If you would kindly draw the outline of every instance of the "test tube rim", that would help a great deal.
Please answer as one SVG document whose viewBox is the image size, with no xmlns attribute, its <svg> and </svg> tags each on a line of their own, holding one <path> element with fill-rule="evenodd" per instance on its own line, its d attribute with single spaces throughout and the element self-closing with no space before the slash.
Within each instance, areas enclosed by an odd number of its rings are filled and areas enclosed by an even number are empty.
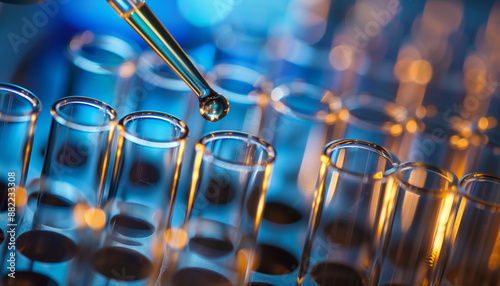
<svg viewBox="0 0 500 286">
<path fill-rule="evenodd" d="M 207 79 L 214 89 L 218 90 L 218 92 L 224 95 L 231 103 L 248 104 L 252 104 L 257 103 L 262 100 L 263 97 L 268 97 L 269 93 L 272 88 L 272 83 L 266 76 L 255 70 L 242 65 L 221 62 L 213 66 L 211 70 L 207 74 Z M 217 80 L 222 78 L 219 75 L 223 69 L 237 70 L 231 73 L 228 73 L 229 77 L 225 77 L 221 79 L 230 79 L 238 81 L 254 86 L 254 90 L 249 93 L 244 95 L 228 90 L 216 83 Z M 243 72 L 253 74 L 253 78 L 255 78 L 252 83 L 243 80 L 244 76 L 242 74 Z"/>
<path fill-rule="evenodd" d="M 235 139 L 243 141 L 250 141 L 255 143 L 267 152 L 268 157 L 259 164 L 245 165 L 239 164 L 235 162 L 222 159 L 212 155 L 214 159 L 223 163 L 244 168 L 248 168 L 263 167 L 273 164 L 276 158 L 277 154 L 275 148 L 270 144 L 264 140 L 256 136 L 247 133 L 235 131 L 224 130 L 212 132 L 202 137 L 197 143 L 204 146 L 208 143 L 216 140 L 225 139 Z"/>
<path fill-rule="evenodd" d="M 284 115 L 294 116 L 295 117 L 303 120 L 322 123 L 326 123 L 329 122 L 329 116 L 334 115 L 336 116 L 342 109 L 342 100 L 330 90 L 321 86 L 301 81 L 293 80 L 292 81 L 284 82 L 277 86 L 272 89 L 270 96 L 270 106 L 277 112 Z M 303 87 L 309 88 L 313 88 L 317 90 L 321 90 L 323 94 L 331 94 L 335 101 L 329 105 L 329 111 L 323 113 L 317 112 L 313 115 L 300 112 L 294 110 L 286 105 L 280 101 L 283 97 L 291 96 L 292 93 L 290 88 L 287 94 L 277 97 L 273 98 L 273 92 L 279 88 L 285 87 L 291 87 L 293 85 L 295 86 L 299 85 Z"/>
<path fill-rule="evenodd" d="M 329 142 L 325 146 L 322 152 L 322 156 L 327 157 L 328 161 L 328 166 L 333 169 L 340 173 L 344 173 L 350 176 L 364 179 L 379 180 L 385 180 L 389 177 L 393 175 L 396 171 L 400 163 L 398 157 L 391 151 L 377 144 L 362 140 L 354 139 L 340 139 Z M 359 147 L 367 149 L 374 152 L 388 160 L 393 166 L 389 169 L 384 171 L 382 177 L 377 176 L 379 172 L 371 175 L 363 174 L 353 171 L 337 167 L 331 160 L 331 153 L 334 149 L 341 148 L 352 148 L 354 147 Z M 350 145 L 359 145 L 357 146 L 348 146 Z"/>
<path fill-rule="evenodd" d="M 262 35 L 257 35 L 251 34 L 253 35 L 246 34 L 236 30 L 234 26 L 230 24 L 226 24 L 219 27 L 212 33 L 212 39 L 216 47 L 225 53 L 231 50 L 229 48 L 233 45 L 225 45 L 222 43 L 225 39 L 234 40 L 235 37 L 242 37 L 243 40 L 248 40 L 245 42 L 251 42 L 260 44 L 263 47 L 259 47 L 262 49 L 267 41 L 268 37 L 267 33 L 263 33 Z M 243 54 L 243 56 L 250 56 L 247 54 Z"/>
<path fill-rule="evenodd" d="M 367 128 L 379 130 L 383 130 L 385 125 L 389 122 L 392 124 L 391 126 L 398 124 L 403 124 L 408 117 L 408 113 L 407 109 L 403 106 L 393 102 L 374 96 L 374 95 L 362 93 L 362 94 L 353 95 L 349 96 L 343 98 L 342 103 L 343 107 L 349 114 L 348 120 L 351 120 L 351 123 L 358 126 L 362 126 L 363 128 Z M 401 110 L 402 116 L 401 120 L 397 120 L 394 116 L 390 116 L 392 121 L 386 121 L 385 123 L 372 123 L 352 115 L 351 111 L 353 108 L 362 106 L 370 109 L 384 112 L 375 107 L 382 106 L 388 106 L 386 105 L 391 104 L 398 107 L 397 108 Z M 371 103 L 375 102 L 375 105 L 366 103 L 360 103 L 358 99 L 364 95 L 370 97 L 370 101 Z"/>
<path fill-rule="evenodd" d="M 496 176 L 491 174 L 475 172 L 464 175 L 458 184 L 462 187 L 459 190 L 459 194 L 464 197 L 468 200 L 481 205 L 498 212 L 500 211 L 500 203 L 489 202 L 478 198 L 470 194 L 466 191 L 465 184 L 471 179 L 475 179 L 479 178 L 482 179 L 486 179 L 489 181 L 493 181 L 500 186 L 500 176 Z"/>
<path fill-rule="evenodd" d="M 84 70 L 99 74 L 119 74 L 120 68 L 124 64 L 128 62 L 135 61 L 137 58 L 140 50 L 133 42 L 122 39 L 119 37 L 107 34 L 96 33 L 89 31 L 84 31 L 73 36 L 68 43 L 66 50 L 66 55 L 73 64 Z M 114 65 L 99 63 L 87 58 L 83 53 L 83 46 L 85 45 L 92 44 L 98 46 L 99 41 L 105 42 L 111 40 L 121 43 L 118 45 L 110 43 L 110 46 L 117 47 L 122 47 L 121 51 L 117 49 L 107 49 L 100 47 L 100 48 L 116 55 L 123 59 L 120 64 Z M 71 47 L 71 44 L 75 39 L 83 37 L 87 33 L 93 34 L 91 42 L 80 43 L 75 47 Z M 128 46 L 125 50 L 124 46 Z"/>
<path fill-rule="evenodd" d="M 458 183 L 458 179 L 454 173 L 448 170 L 444 169 L 432 164 L 424 162 L 417 162 L 409 161 L 411 162 L 406 162 L 400 165 L 396 171 L 396 177 L 400 185 L 402 185 L 404 189 L 418 194 L 424 195 L 427 197 L 440 197 L 445 196 L 451 193 L 456 194 L 461 187 Z M 442 188 L 438 189 L 434 188 L 430 189 L 415 186 L 404 179 L 402 174 L 405 169 L 416 167 L 423 167 L 427 171 L 431 171 L 438 174 L 444 179 L 448 179 L 449 185 L 447 189 L 443 190 Z"/>
<path fill-rule="evenodd" d="M 85 132 L 103 132 L 108 131 L 114 128 L 117 122 L 117 115 L 115 110 L 110 106 L 104 102 L 98 100 L 93 98 L 80 96 L 71 96 L 62 98 L 53 104 L 51 110 L 51 114 L 54 120 L 55 120 L 62 125 L 66 126 L 69 128 Z M 88 125 L 77 123 L 65 118 L 61 113 L 60 108 L 62 104 L 69 102 L 75 102 L 82 103 L 86 104 L 104 111 L 109 116 L 109 120 L 106 124 L 94 125 Z"/>
<path fill-rule="evenodd" d="M 20 96 L 31 104 L 32 109 L 28 112 L 17 114 L 7 114 L 0 111 L 0 121 L 9 122 L 23 122 L 32 120 L 32 117 L 37 115 L 41 112 L 42 108 L 42 103 L 35 94 L 28 90 L 15 84 L 0 82 L 0 91 L 6 91 Z"/>
<path fill-rule="evenodd" d="M 465 136 L 462 132 L 459 127 L 465 124 L 458 124 L 456 120 L 460 120 L 461 122 L 465 122 L 469 123 L 470 127 L 473 125 L 471 121 L 462 119 L 458 117 L 454 117 L 455 120 L 446 120 L 443 118 L 434 116 L 432 117 L 426 117 L 420 118 L 416 120 L 418 129 L 417 127 L 416 133 L 424 134 L 425 133 L 429 133 L 427 127 L 430 123 L 434 123 L 441 124 L 443 129 L 449 134 L 455 135 L 459 135 L 463 138 L 467 138 L 471 137 L 471 135 Z M 472 128 L 470 128 L 470 133 L 472 134 Z M 434 130 L 436 129 L 431 129 Z M 448 136 L 449 137 L 452 135 Z"/>
<path fill-rule="evenodd" d="M 118 123 L 118 127 L 120 131 L 126 139 L 134 143 L 139 145 L 159 148 L 174 148 L 180 145 L 182 140 L 187 140 L 189 133 L 189 129 L 185 122 L 174 116 L 164 113 L 153 111 L 137 111 L 129 114 L 123 117 Z M 129 132 L 125 125 L 130 122 L 136 120 L 146 118 L 152 118 L 161 120 L 167 122 L 175 127 L 180 129 L 179 135 L 177 137 L 170 140 L 161 141 L 156 141 L 140 138 L 133 134 Z"/>
</svg>

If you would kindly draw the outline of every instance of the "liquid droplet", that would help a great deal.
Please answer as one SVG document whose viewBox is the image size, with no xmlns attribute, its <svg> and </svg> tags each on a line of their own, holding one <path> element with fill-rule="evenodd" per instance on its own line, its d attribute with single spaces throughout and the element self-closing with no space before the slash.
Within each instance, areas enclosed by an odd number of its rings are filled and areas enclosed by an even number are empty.
<svg viewBox="0 0 500 286">
<path fill-rule="evenodd" d="M 210 94 L 203 97 L 199 98 L 199 107 L 200 113 L 205 120 L 212 122 L 218 121 L 226 116 L 229 110 L 229 103 L 227 99 L 223 96 L 215 92 L 210 93 Z"/>
</svg>

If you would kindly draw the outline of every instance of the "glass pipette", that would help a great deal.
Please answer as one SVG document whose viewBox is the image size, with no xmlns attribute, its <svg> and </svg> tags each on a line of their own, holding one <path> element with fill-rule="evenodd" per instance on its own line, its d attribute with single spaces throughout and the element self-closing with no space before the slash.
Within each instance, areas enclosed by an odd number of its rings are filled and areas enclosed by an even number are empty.
<svg viewBox="0 0 500 286">
<path fill-rule="evenodd" d="M 119 15 L 131 25 L 135 30 L 160 56 L 181 79 L 192 89 L 199 99 L 199 110 L 202 117 L 209 121 L 217 121 L 223 118 L 229 112 L 229 103 L 225 97 L 213 90 L 179 45 L 146 4 L 144 0 L 106 0 Z"/>
</svg>

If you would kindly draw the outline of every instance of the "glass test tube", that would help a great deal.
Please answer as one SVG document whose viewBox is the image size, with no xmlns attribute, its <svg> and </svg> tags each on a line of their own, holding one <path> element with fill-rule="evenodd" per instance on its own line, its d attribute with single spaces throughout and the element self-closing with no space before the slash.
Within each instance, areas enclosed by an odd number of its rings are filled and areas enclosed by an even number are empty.
<svg viewBox="0 0 500 286">
<path fill-rule="evenodd" d="M 101 209 L 89 207 L 81 191 L 66 182 L 47 179 L 39 179 L 32 182 L 28 188 L 30 193 L 41 192 L 50 195 L 39 201 L 33 198 L 28 199 L 26 192 L 22 199 L 18 198 L 18 207 L 22 207 L 26 210 L 17 225 L 13 227 L 15 239 L 12 244 L 15 248 L 9 247 L 7 258 L 1 262 L 3 266 L 1 272 L 3 285 L 41 285 L 45 286 L 70 285 L 83 285 L 75 283 L 82 278 L 81 274 L 88 265 L 87 256 L 88 250 L 98 242 L 102 228 L 105 223 L 105 214 Z"/>
<path fill-rule="evenodd" d="M 8 221 L 8 213 L 11 193 L 17 194 L 20 188 L 25 187 L 30 159 L 35 128 L 38 116 L 41 110 L 41 103 L 37 97 L 29 91 L 18 86 L 6 83 L 0 83 L 0 146 L 2 146 L 0 152 L 0 246 L 0 259 L 3 259 L 3 250 L 5 246 L 7 225 Z"/>
<path fill-rule="evenodd" d="M 196 146 L 196 155 L 193 173 L 193 181 L 183 228 L 178 230 L 176 235 L 166 235 L 167 243 L 171 249 L 177 250 L 177 254 L 171 254 L 169 266 L 162 276 L 162 285 L 243 285 L 247 280 L 254 261 L 254 248 L 260 225 L 270 175 L 276 154 L 272 146 L 256 137 L 238 132 L 216 132 L 203 137 Z"/>
<path fill-rule="evenodd" d="M 392 209 L 396 186 L 394 174 L 399 164 L 399 160 L 393 153 L 382 147 L 369 142 L 349 139 L 342 139 L 327 144 L 322 153 L 320 178 L 310 216 L 307 237 L 298 272 L 297 285 L 326 285 L 330 286 L 339 285 L 359 286 L 366 285 L 370 277 L 377 247 L 384 237 L 383 225 Z"/>
<path fill-rule="evenodd" d="M 100 205 L 105 197 L 105 186 L 110 155 L 110 147 L 116 124 L 116 113 L 109 105 L 94 99 L 83 97 L 66 97 L 54 103 L 51 110 L 52 120 L 42 171 L 42 177 L 54 180 L 62 180 L 70 183 L 83 192 L 88 204 L 92 206 Z M 29 196 L 38 196 L 38 193 L 34 193 Z"/>
<path fill-rule="evenodd" d="M 258 136 L 263 123 L 264 110 L 269 101 L 269 94 L 272 89 L 272 83 L 267 80 L 267 78 L 260 73 L 252 69 L 239 65 L 225 63 L 221 63 L 214 66 L 207 75 L 207 79 L 215 89 L 220 90 L 231 103 L 231 113 L 228 113 L 225 119 L 215 123 L 208 123 L 204 124 L 203 134 L 220 130 L 227 130 L 238 131 Z"/>
<path fill-rule="evenodd" d="M 279 284 L 294 283 L 297 276 L 296 272 L 304 243 L 307 222 L 320 169 L 320 159 L 321 151 L 325 144 L 335 138 L 340 138 L 341 134 L 337 133 L 338 112 L 341 106 L 341 100 L 331 92 L 320 87 L 299 81 L 278 85 L 271 93 L 271 101 L 266 111 L 265 124 L 261 131 L 261 137 L 273 144 L 280 156 L 276 162 L 263 215 L 263 221 L 258 250 L 261 256 L 260 263 L 251 278 L 251 282 Z"/>
<path fill-rule="evenodd" d="M 189 132 L 194 135 L 189 136 L 186 145 L 186 150 L 193 150 L 203 127 L 203 123 L 197 111 L 196 98 L 192 96 L 192 92 L 188 85 L 175 74 L 165 62 L 162 58 L 157 55 L 154 51 L 147 51 L 140 55 L 138 62 L 136 81 L 131 93 L 135 97 L 138 104 L 138 110 L 144 110 L 162 112 L 172 115 L 180 119 L 188 125 L 193 127 Z M 179 190 L 180 195 L 178 204 L 185 204 L 189 191 L 189 186 L 191 182 L 192 161 L 194 160 L 194 152 L 186 152 L 183 161 Z M 185 211 L 175 207 L 174 211 L 173 224 L 177 225 L 181 224 Z"/>
<path fill-rule="evenodd" d="M 239 65 L 223 63 L 214 66 L 211 71 L 207 74 L 207 79 L 215 89 L 221 92 L 231 103 L 231 110 L 225 118 L 217 122 L 206 122 L 198 116 L 193 117 L 193 122 L 194 130 L 192 130 L 193 137 L 197 140 L 203 136 L 211 132 L 223 130 L 239 131 L 253 135 L 258 136 L 263 123 L 264 110 L 269 101 L 269 95 L 272 84 L 262 75 L 255 70 Z M 194 158 L 194 154 L 188 154 L 185 166 L 187 177 L 182 179 L 181 186 L 182 196 L 178 206 L 182 208 L 176 208 L 176 217 L 182 217 L 185 213 L 184 209 L 189 195 L 189 184 L 191 180 L 190 174 L 192 170 Z M 194 144 L 188 144 L 190 149 Z"/>
<path fill-rule="evenodd" d="M 402 160 L 406 159 L 407 151 L 403 143 L 404 129 L 407 117 L 407 112 L 404 107 L 366 93 L 355 96 L 346 98 L 343 102 L 343 109 L 339 117 L 345 122 L 345 138 L 364 140 L 380 145 L 392 151 Z"/>
<path fill-rule="evenodd" d="M 440 285 L 451 286 L 496 285 L 500 283 L 500 214 L 500 177 L 478 173 L 473 173 L 463 177 L 460 183 L 462 187 L 455 223 L 452 236 L 452 247 L 445 267 Z"/>
<path fill-rule="evenodd" d="M 121 117 L 135 110 L 137 106 L 137 99 L 133 96 L 128 96 L 131 80 L 136 70 L 136 63 L 139 49 L 129 41 L 126 41 L 113 36 L 101 34 L 95 34 L 89 31 L 75 35 L 70 41 L 67 47 L 66 52 L 70 65 L 68 85 L 65 96 L 79 95 L 95 98 L 104 102 L 116 108 L 117 114 Z"/>
<path fill-rule="evenodd" d="M 461 177 L 470 170 L 473 158 L 470 154 L 472 145 L 470 122 L 457 118 L 449 118 L 444 114 L 438 114 L 432 117 L 425 117 L 417 121 L 416 129 L 410 147 L 410 151 L 408 156 L 408 160 L 426 162 L 451 171 L 457 176 Z"/>
<path fill-rule="evenodd" d="M 233 25 L 229 24 L 220 27 L 214 31 L 214 41 L 216 48 L 214 58 L 214 62 L 219 63 L 228 63 L 237 64 L 253 68 L 265 64 L 266 59 L 265 46 L 268 39 L 267 34 L 267 29 L 261 30 L 257 29 L 252 32 L 252 26 L 247 27 L 239 25 Z"/>
<path fill-rule="evenodd" d="M 163 255 L 165 230 L 169 228 L 178 185 L 185 146 L 189 131 L 185 123 L 170 115 L 154 112 L 134 112 L 120 119 L 117 153 L 108 201 L 103 205 L 109 220 L 100 249 L 93 254 L 92 263 L 93 272 L 92 285 L 153 285 L 157 278 Z"/>
<path fill-rule="evenodd" d="M 398 184 L 394 206 L 390 218 L 387 222 L 387 234 L 386 239 L 378 253 L 376 263 L 370 285 L 435 285 L 437 276 L 442 269 L 447 252 L 456 203 L 458 184 L 456 176 L 452 173 L 429 164 L 417 162 L 408 162 L 401 165 L 396 172 Z"/>
</svg>

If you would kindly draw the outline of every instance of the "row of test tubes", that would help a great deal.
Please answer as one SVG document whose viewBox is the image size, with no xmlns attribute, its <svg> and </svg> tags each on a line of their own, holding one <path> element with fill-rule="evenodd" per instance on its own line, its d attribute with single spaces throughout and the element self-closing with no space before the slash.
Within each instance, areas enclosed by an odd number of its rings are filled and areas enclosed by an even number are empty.
<svg viewBox="0 0 500 286">
<path fill-rule="evenodd" d="M 468 121 L 422 108 L 412 113 L 402 106 L 367 93 L 339 96 L 328 90 L 303 80 L 286 81 L 273 84 L 260 73 L 248 67 L 224 63 L 214 66 L 206 76 L 231 102 L 231 111 L 225 119 L 216 123 L 203 123 L 194 110 L 190 92 L 151 51 L 135 59 L 131 49 L 121 49 L 122 60 L 116 61 L 106 53 L 113 47 L 129 47 L 118 39 L 86 32 L 73 38 L 68 47 L 68 55 L 72 64 L 67 94 L 84 94 L 92 97 L 67 97 L 55 100 L 46 123 L 35 126 L 41 107 L 40 100 L 29 91 L 10 84 L 2 84 L 0 121 L 2 125 L 1 171 L 15 179 L 15 252 L 9 249 L 9 177 L 5 180 L 2 227 L 4 238 L 1 246 L 3 283 L 14 286 L 8 275 L 9 255 L 16 253 L 16 277 L 45 285 L 435 285 L 496 285 L 500 277 L 498 267 L 498 195 L 500 191 L 499 144 L 494 131 L 481 129 L 480 119 Z M 29 162 L 41 175 L 28 174 Z"/>
</svg>

